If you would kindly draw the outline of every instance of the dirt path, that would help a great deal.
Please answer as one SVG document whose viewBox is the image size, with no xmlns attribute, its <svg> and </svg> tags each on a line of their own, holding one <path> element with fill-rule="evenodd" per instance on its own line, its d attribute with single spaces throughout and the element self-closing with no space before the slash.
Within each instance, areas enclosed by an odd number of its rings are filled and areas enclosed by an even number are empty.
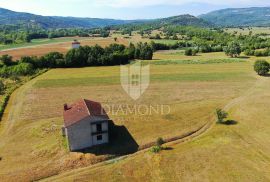
<svg viewBox="0 0 270 182">
<path fill-rule="evenodd" d="M 1 136 L 6 135 L 8 134 L 13 127 L 16 121 L 18 120 L 21 109 L 23 106 L 25 96 L 32 86 L 37 80 L 39 78 L 34 78 L 13 92 L 8 103 L 3 116 L 2 119 L 1 123 L 2 127 L 0 131 Z"/>
<path fill-rule="evenodd" d="M 224 108 L 224 110 L 228 111 L 233 107 L 243 101 L 249 98 L 249 96 L 253 94 L 256 90 L 256 88 L 260 87 L 261 86 L 267 82 L 268 78 L 264 77 L 262 77 L 256 76 L 257 80 L 253 87 L 250 88 L 239 97 L 236 98 L 229 102 Z"/>
</svg>

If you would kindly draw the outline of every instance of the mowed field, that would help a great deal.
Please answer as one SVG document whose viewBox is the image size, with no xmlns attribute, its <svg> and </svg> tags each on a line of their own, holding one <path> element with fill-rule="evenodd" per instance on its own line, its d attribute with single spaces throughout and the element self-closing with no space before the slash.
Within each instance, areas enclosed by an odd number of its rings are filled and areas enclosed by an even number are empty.
<svg viewBox="0 0 270 182">
<path fill-rule="evenodd" d="M 140 147 L 155 141 L 159 137 L 166 139 L 184 135 L 197 130 L 206 124 L 214 122 L 214 113 L 216 108 L 231 107 L 238 103 L 239 99 L 259 82 L 252 68 L 253 60 L 245 59 L 237 59 L 233 62 L 222 53 L 217 53 L 201 55 L 197 57 L 209 57 L 198 61 L 190 60 L 189 64 L 185 58 L 178 54 L 178 60 L 168 52 L 157 52 L 152 62 L 144 61 L 144 65 L 150 63 L 150 85 L 144 94 L 136 101 L 132 100 L 122 88 L 120 82 L 120 66 L 106 67 L 96 67 L 69 69 L 53 69 L 29 82 L 16 91 L 12 96 L 1 123 L 0 138 L 0 175 L 1 181 L 15 181 L 19 178 L 23 181 L 36 180 L 59 174 L 69 170 L 92 165 L 105 160 L 115 155 L 122 146 L 116 149 L 112 147 L 101 154 L 93 153 L 68 153 L 67 145 L 61 134 L 61 128 L 63 124 L 62 112 L 64 103 L 71 103 L 82 98 L 90 99 L 101 102 L 116 125 L 125 126 L 130 135 L 131 141 Z M 173 146 L 173 150 L 165 151 L 156 155 L 144 152 L 115 164 L 103 166 L 97 170 L 88 169 L 79 178 L 90 180 L 129 179 L 155 179 L 162 181 L 163 177 L 178 178 L 178 174 L 199 170 L 206 162 L 210 167 L 209 161 L 213 163 L 212 154 L 219 142 L 227 141 L 226 136 L 234 138 L 239 136 L 228 127 L 222 126 L 216 126 L 211 130 L 216 136 L 207 134 L 208 138 L 198 140 L 189 144 Z M 127 114 L 128 106 L 135 107 L 140 105 L 157 107 L 164 105 L 170 107 L 170 113 L 164 112 L 140 114 L 132 112 Z M 239 125 L 230 127 L 243 127 L 241 118 L 232 118 L 239 120 Z M 75 171 L 69 179 L 77 179 Z M 185 163 L 192 166 L 185 169 Z M 208 146 L 211 150 L 201 150 Z M 117 110 L 118 106 L 122 107 L 121 111 Z M 209 157 L 201 159 L 201 155 Z M 178 172 L 178 165 L 182 166 Z M 215 146 L 209 145 L 213 142 Z M 199 161 L 198 166 L 195 160 Z M 229 153 L 226 157 L 230 158 Z"/>
<path fill-rule="evenodd" d="M 171 150 L 164 150 L 156 155 L 148 151 L 144 151 L 138 154 L 112 161 L 92 167 L 92 166 L 75 170 L 44 180 L 45 181 L 261 181 L 266 182 L 270 181 L 270 140 L 267 139 L 270 137 L 270 118 L 268 106 L 270 105 L 270 96 L 269 92 L 270 86 L 270 81 L 269 77 L 260 77 L 254 74 L 250 68 L 252 65 L 253 60 L 248 60 L 248 63 L 238 63 L 214 64 L 215 68 L 210 64 L 205 65 L 199 64 L 200 70 L 206 65 L 209 69 L 209 74 L 214 69 L 222 68 L 222 72 L 228 69 L 232 71 L 234 66 L 239 68 L 239 72 L 244 72 L 247 80 L 237 81 L 239 77 L 235 75 L 234 79 L 238 86 L 242 85 L 244 89 L 238 89 L 224 77 L 222 91 L 232 91 L 239 90 L 239 95 L 234 98 L 229 98 L 221 104 L 223 108 L 229 112 L 229 119 L 232 120 L 225 125 L 217 124 L 212 127 L 209 131 L 193 140 L 185 143 L 171 143 L 166 145 Z M 208 92 L 211 90 L 216 93 L 209 93 L 209 95 L 218 94 L 217 87 L 214 82 L 209 82 Z M 191 65 L 194 72 L 196 70 L 195 65 Z M 223 96 L 227 97 L 229 93 L 224 93 Z M 207 105 L 204 100 L 202 107 Z M 204 112 L 209 113 L 206 109 Z"/>
<path fill-rule="evenodd" d="M 233 33 L 237 32 L 238 36 L 240 34 L 245 35 L 249 35 L 250 31 L 251 31 L 253 35 L 258 34 L 264 33 L 265 34 L 270 34 L 270 27 L 252 27 L 248 28 L 228 28 L 224 30 L 229 33 Z"/>
<path fill-rule="evenodd" d="M 109 163 L 93 167 L 89 167 L 76 170 L 57 176 L 50 178 L 44 181 L 204 181 L 223 181 L 227 182 L 236 181 L 255 181 L 266 182 L 270 181 L 270 143 L 269 139 L 270 135 L 270 118 L 268 106 L 270 98 L 269 89 L 270 82 L 269 78 L 258 78 L 255 85 L 246 90 L 241 97 L 231 101 L 228 100 L 226 107 L 229 111 L 231 119 L 235 120 L 235 124 L 229 125 L 216 125 L 208 132 L 195 140 L 185 143 L 168 145 L 171 149 L 165 150 L 158 154 L 153 154 L 147 151 L 141 153 L 133 156 L 113 161 Z"/>
<path fill-rule="evenodd" d="M 103 47 L 107 46 L 113 43 L 123 44 L 127 46 L 129 42 L 128 39 L 121 38 L 121 37 L 117 39 L 117 41 L 110 37 L 108 38 L 86 38 L 71 37 L 67 38 L 58 38 L 50 40 L 46 39 L 43 40 L 44 42 L 40 39 L 39 42 L 34 42 L 29 44 L 21 45 L 25 47 L 18 46 L 20 47 L 5 47 L 8 49 L 2 50 L 0 52 L 0 56 L 3 55 L 7 54 L 13 56 L 14 60 L 17 60 L 24 56 L 40 56 L 44 55 L 48 53 L 57 51 L 58 52 L 65 53 L 69 50 L 71 49 L 71 44 L 74 39 L 76 39 L 80 41 L 82 46 L 88 45 L 89 46 L 93 46 L 97 44 Z"/>
</svg>

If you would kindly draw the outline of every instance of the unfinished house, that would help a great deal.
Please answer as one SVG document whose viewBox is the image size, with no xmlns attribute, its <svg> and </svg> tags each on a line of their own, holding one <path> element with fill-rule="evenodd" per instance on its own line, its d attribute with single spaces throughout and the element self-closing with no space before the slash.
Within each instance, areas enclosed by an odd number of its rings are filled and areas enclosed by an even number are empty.
<svg viewBox="0 0 270 182">
<path fill-rule="evenodd" d="M 63 112 L 64 122 L 63 133 L 67 138 L 69 145 L 70 151 L 76 151 L 98 145 L 108 143 L 109 141 L 109 133 L 108 128 L 109 130 L 108 124 L 110 120 L 108 116 L 102 107 L 100 103 L 84 99 L 82 99 L 77 102 L 71 105 L 64 104 L 64 114 Z"/>
</svg>

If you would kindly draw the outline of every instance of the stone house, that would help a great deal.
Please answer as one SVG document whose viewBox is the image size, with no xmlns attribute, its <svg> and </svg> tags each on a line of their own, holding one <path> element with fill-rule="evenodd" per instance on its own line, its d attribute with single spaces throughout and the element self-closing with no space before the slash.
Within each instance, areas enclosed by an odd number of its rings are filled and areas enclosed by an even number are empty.
<svg viewBox="0 0 270 182">
<path fill-rule="evenodd" d="M 76 151 L 98 145 L 108 143 L 109 141 L 109 118 L 105 111 L 102 107 L 100 103 L 84 99 L 82 99 L 77 102 L 71 105 L 65 104 L 63 113 L 64 121 L 63 133 L 67 138 L 69 145 L 70 151 Z"/>
</svg>

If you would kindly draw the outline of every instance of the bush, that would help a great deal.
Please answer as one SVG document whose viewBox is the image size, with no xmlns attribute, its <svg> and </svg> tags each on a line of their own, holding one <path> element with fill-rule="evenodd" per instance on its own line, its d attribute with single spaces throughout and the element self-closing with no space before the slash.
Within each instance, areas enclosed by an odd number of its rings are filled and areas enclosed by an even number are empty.
<svg viewBox="0 0 270 182">
<path fill-rule="evenodd" d="M 221 123 L 225 121 L 223 120 L 226 119 L 228 115 L 229 114 L 221 109 L 217 109 L 216 112 L 217 119 L 217 123 Z"/>
<path fill-rule="evenodd" d="M 259 75 L 265 75 L 269 72 L 270 66 L 270 65 L 267 61 L 263 60 L 257 60 L 254 65 L 254 69 L 257 73 Z"/>
<path fill-rule="evenodd" d="M 153 146 L 150 150 L 150 152 L 154 153 L 158 153 L 162 150 L 161 146 Z"/>
<path fill-rule="evenodd" d="M 185 55 L 188 56 L 192 56 L 192 49 L 186 49 L 185 51 Z"/>
<path fill-rule="evenodd" d="M 160 146 L 160 147 L 166 142 L 162 139 L 164 138 L 159 137 L 156 141 L 156 146 Z"/>
<path fill-rule="evenodd" d="M 185 55 L 188 56 L 196 56 L 198 52 L 198 50 L 196 49 L 192 49 L 190 48 L 185 50 Z"/>
<path fill-rule="evenodd" d="M 5 86 L 2 80 L 0 80 L 0 94 L 4 94 L 3 93 L 5 89 Z"/>
<path fill-rule="evenodd" d="M 9 66 L 13 64 L 12 60 L 12 56 L 6 55 L 4 55 L 0 57 L 0 59 L 2 63 L 3 64 L 7 66 Z"/>
</svg>

